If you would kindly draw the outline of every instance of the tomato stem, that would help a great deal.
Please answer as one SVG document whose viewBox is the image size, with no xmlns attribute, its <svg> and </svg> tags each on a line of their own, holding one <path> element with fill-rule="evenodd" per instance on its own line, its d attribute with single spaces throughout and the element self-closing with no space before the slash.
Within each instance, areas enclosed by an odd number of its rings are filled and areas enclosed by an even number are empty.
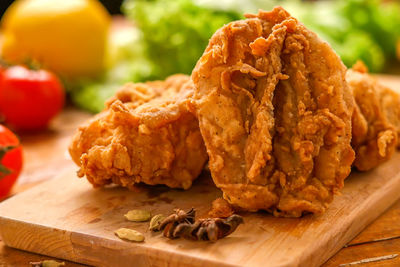
<svg viewBox="0 0 400 267">
<path fill-rule="evenodd" d="M 15 148 L 17 147 L 15 146 L 0 146 L 0 162 L 6 154 L 6 153 Z M 12 170 L 11 170 L 0 163 L 0 180 L 6 176 L 12 173 Z"/>
</svg>

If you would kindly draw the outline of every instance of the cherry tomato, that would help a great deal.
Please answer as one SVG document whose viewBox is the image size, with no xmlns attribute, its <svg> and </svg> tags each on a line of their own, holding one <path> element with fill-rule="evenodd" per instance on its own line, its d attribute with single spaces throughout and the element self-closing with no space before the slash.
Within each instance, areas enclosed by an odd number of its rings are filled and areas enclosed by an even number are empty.
<svg viewBox="0 0 400 267">
<path fill-rule="evenodd" d="M 61 110 L 64 104 L 65 98 L 64 90 L 62 85 L 56 76 L 50 72 L 45 70 L 31 70 L 23 66 L 14 66 L 4 69 L 0 73 L 0 112 L 5 119 L 6 123 L 19 130 L 36 130 L 46 127 L 51 119 Z"/>
<path fill-rule="evenodd" d="M 22 156 L 22 148 L 18 139 L 11 131 L 2 125 L 0 125 L 0 200 L 6 197 L 10 192 L 12 187 L 16 181 L 19 175 L 22 168 L 23 161 Z"/>
</svg>

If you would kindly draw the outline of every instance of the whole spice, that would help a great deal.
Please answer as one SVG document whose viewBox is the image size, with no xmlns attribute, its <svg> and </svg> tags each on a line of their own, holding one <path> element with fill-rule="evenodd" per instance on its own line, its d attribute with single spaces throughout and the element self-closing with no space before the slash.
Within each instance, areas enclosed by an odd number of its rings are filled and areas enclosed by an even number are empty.
<svg viewBox="0 0 400 267">
<path fill-rule="evenodd" d="M 34 262 L 30 262 L 30 265 L 33 267 L 56 267 L 65 266 L 65 262 L 59 262 L 52 260 L 42 260 L 44 261 Z"/>
<path fill-rule="evenodd" d="M 193 224 L 195 221 L 195 212 L 194 208 L 192 208 L 187 212 L 186 212 L 180 209 L 174 209 L 175 213 L 170 215 L 166 218 L 160 223 L 159 230 L 163 230 L 163 235 L 166 237 L 170 238 L 174 238 L 173 236 L 173 232 L 177 225 L 184 223 L 189 224 Z"/>
<path fill-rule="evenodd" d="M 181 210 L 175 210 L 175 213 L 166 218 L 160 225 L 159 230 L 163 230 L 163 235 L 170 239 L 182 237 L 186 239 L 197 240 L 206 240 L 215 241 L 229 235 L 236 230 L 237 227 L 244 222 L 241 216 L 234 214 L 225 219 L 219 218 L 213 218 L 201 219 L 197 221 L 194 221 L 195 211 L 196 210 L 192 209 L 186 213 Z"/>
<path fill-rule="evenodd" d="M 116 229 L 115 233 L 119 238 L 124 239 L 131 241 L 140 242 L 144 241 L 145 238 L 143 234 L 135 230 L 130 229 L 126 228 L 121 228 L 117 230 Z"/>
<path fill-rule="evenodd" d="M 135 222 L 142 222 L 147 221 L 151 218 L 151 214 L 149 211 L 145 210 L 130 210 L 129 212 L 124 215 L 127 220 Z"/>
<path fill-rule="evenodd" d="M 153 216 L 151 220 L 150 219 L 149 230 L 154 231 L 159 231 L 159 227 L 162 221 L 166 218 L 165 216 L 161 214 L 156 214 L 158 215 Z"/>
</svg>

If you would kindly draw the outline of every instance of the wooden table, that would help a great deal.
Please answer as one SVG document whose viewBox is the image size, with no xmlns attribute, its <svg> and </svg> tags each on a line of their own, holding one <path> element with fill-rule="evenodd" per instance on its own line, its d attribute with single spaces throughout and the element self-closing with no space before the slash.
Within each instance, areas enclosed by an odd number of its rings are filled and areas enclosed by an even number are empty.
<svg viewBox="0 0 400 267">
<path fill-rule="evenodd" d="M 77 127 L 81 123 L 92 115 L 72 108 L 66 108 L 52 123 L 48 130 L 39 133 L 31 134 L 24 134 L 20 136 L 24 149 L 24 169 L 16 185 L 13 190 L 14 195 L 29 188 L 45 180 L 50 179 L 66 169 L 74 166 L 67 152 L 67 148 L 71 136 Z M 372 258 L 386 256 L 388 259 L 357 265 L 355 266 L 400 266 L 400 201 L 398 201 L 345 247 L 323 265 L 325 267 L 337 266 L 341 264 L 349 263 Z M 26 266 L 32 261 L 38 261 L 50 258 L 48 257 L 26 252 L 7 247 L 0 239 L 0 266 Z M 389 85 L 396 85 L 400 84 L 400 79 L 388 76 L 381 78 Z M 67 266 L 83 266 L 83 265 L 67 262 Z"/>
</svg>

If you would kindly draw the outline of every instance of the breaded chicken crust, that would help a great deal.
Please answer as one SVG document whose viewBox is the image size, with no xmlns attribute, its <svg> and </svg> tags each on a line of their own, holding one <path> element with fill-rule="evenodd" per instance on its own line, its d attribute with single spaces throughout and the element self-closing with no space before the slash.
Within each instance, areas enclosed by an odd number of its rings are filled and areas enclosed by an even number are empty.
<svg viewBox="0 0 400 267">
<path fill-rule="evenodd" d="M 357 63 L 354 67 L 347 72 L 346 79 L 353 94 L 356 105 L 355 110 L 353 114 L 352 145 L 356 153 L 356 158 L 353 165 L 360 171 L 367 171 L 390 159 L 399 143 L 398 142 L 400 131 L 400 95 L 378 83 L 378 81 L 369 74 L 367 68 L 361 63 Z"/>
<path fill-rule="evenodd" d="M 194 180 L 200 173 L 208 157 L 199 129 L 198 122 L 194 115 L 189 112 L 187 104 L 193 93 L 193 85 L 188 75 L 173 75 L 165 81 L 150 82 L 142 84 L 127 84 L 112 98 L 107 102 L 105 110 L 97 115 L 83 126 L 79 128 L 73 139 L 69 149 L 72 158 L 80 168 L 78 173 L 80 177 L 86 176 L 95 188 L 112 183 L 131 188 L 138 183 L 145 183 L 150 185 L 163 184 L 173 188 L 189 188 Z"/>
<path fill-rule="evenodd" d="M 201 132 L 206 145 L 209 158 L 209 165 L 213 179 L 217 186 L 222 189 L 224 198 L 237 208 L 250 211 L 265 210 L 271 211 L 277 216 L 288 216 L 297 217 L 307 212 L 322 213 L 333 199 L 333 195 L 343 186 L 344 179 L 349 175 L 354 157 L 354 152 L 351 146 L 351 117 L 353 110 L 353 100 L 345 79 L 346 69 L 338 56 L 327 43 L 322 41 L 281 7 L 276 7 L 271 12 L 259 11 L 258 15 L 246 15 L 247 19 L 230 23 L 218 30 L 212 37 L 204 53 L 198 62 L 192 74 L 195 87 L 195 99 L 192 107 L 198 116 Z"/>
</svg>

